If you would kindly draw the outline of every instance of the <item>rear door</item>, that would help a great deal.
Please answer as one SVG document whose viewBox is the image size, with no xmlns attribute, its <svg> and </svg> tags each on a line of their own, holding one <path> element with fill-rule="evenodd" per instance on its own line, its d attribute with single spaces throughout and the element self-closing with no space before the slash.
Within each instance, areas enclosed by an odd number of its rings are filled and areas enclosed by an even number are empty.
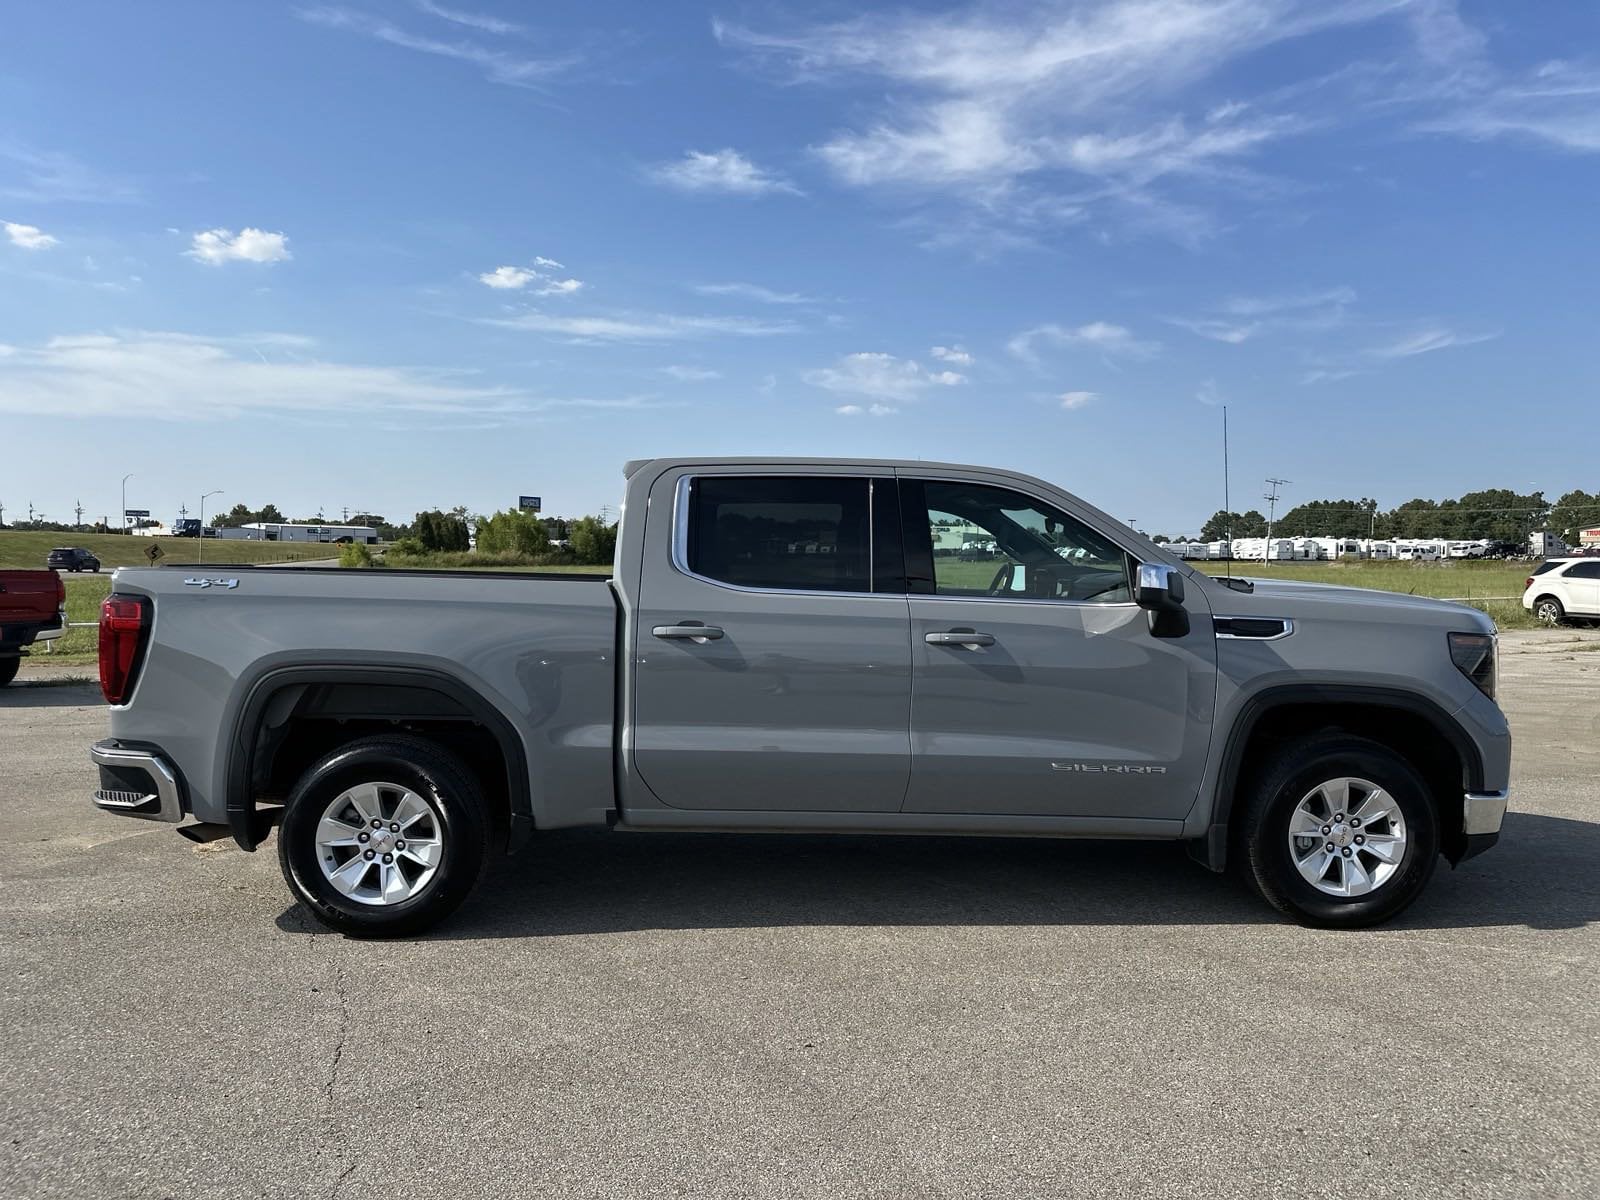
<svg viewBox="0 0 1600 1200">
<path fill-rule="evenodd" d="M 1107 818 L 1182 818 L 1197 795 L 1210 740 L 1215 691 L 1216 640 L 1200 588 L 1189 588 L 1190 631 L 1182 637 L 1155 637 L 1145 612 L 1134 605 L 1130 585 L 1131 557 L 1116 543 L 1061 507 L 1015 490 L 956 479 L 906 479 L 901 482 L 913 654 L 912 774 L 905 812 L 1044 815 Z"/>
<path fill-rule="evenodd" d="M 1567 568 L 1563 575 L 1571 602 L 1567 611 L 1589 616 L 1600 616 L 1600 558 L 1576 563 Z"/>
<path fill-rule="evenodd" d="M 632 759 L 642 781 L 660 802 L 681 810 L 898 811 L 909 776 L 910 651 L 908 610 L 899 542 L 899 517 L 895 480 L 820 468 L 806 473 L 747 474 L 668 472 L 652 486 L 638 612 L 634 624 Z"/>
</svg>

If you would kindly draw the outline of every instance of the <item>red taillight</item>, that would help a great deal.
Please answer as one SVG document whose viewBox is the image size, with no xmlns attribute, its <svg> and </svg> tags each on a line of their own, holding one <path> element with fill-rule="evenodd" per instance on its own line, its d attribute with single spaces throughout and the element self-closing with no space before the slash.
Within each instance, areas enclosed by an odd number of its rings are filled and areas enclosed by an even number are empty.
<svg viewBox="0 0 1600 1200">
<path fill-rule="evenodd" d="M 1525 581 L 1524 588 L 1525 590 L 1533 585 L 1536 576 L 1530 575 Z"/>
<path fill-rule="evenodd" d="M 149 600 L 139 596 L 112 594 L 102 603 L 99 625 L 99 672 L 102 691 L 108 704 L 117 705 L 124 703 L 131 691 L 139 664 L 148 622 Z"/>
</svg>

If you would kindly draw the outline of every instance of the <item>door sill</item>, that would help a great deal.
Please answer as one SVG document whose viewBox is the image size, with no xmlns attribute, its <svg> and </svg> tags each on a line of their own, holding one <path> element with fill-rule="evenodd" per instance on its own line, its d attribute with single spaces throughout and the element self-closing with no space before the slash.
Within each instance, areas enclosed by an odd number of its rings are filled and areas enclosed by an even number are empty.
<svg viewBox="0 0 1600 1200">
<path fill-rule="evenodd" d="M 967 836 L 1043 837 L 1177 840 L 1183 836 L 1183 821 L 1176 819 L 1128 818 L 994 814 L 750 811 L 728 810 L 639 810 L 625 813 L 614 829 L 637 832 L 781 832 Z"/>
</svg>

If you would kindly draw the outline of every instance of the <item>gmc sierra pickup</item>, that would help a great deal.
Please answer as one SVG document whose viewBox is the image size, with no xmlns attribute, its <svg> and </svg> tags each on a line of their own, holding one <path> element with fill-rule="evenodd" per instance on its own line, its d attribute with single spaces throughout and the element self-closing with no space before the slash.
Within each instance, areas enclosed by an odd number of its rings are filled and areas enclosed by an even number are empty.
<svg viewBox="0 0 1600 1200">
<path fill-rule="evenodd" d="M 469 895 L 492 856 L 551 829 L 587 825 L 639 831 L 828 831 L 1183 840 L 1214 871 L 1233 863 L 1269 903 L 1307 924 L 1370 926 L 1416 898 L 1442 855 L 1454 865 L 1494 843 L 1506 808 L 1511 740 L 1495 695 L 1496 630 L 1480 611 L 1438 601 L 1350 588 L 1206 577 L 1080 499 L 1037 479 L 997 470 L 929 463 L 761 459 L 660 459 L 627 464 L 624 514 L 612 576 L 228 567 L 119 569 L 101 617 L 100 666 L 112 737 L 93 746 L 102 809 L 175 823 L 197 841 L 229 834 L 251 851 L 278 825 L 279 863 L 292 894 L 328 926 L 362 935 L 408 934 L 437 922 Z"/>
<path fill-rule="evenodd" d="M 27 653 L 27 647 L 39 641 L 50 641 L 60 637 L 65 627 L 65 584 L 54 570 L 0 570 L 0 688 L 12 682 L 19 670 L 21 658 Z"/>
</svg>

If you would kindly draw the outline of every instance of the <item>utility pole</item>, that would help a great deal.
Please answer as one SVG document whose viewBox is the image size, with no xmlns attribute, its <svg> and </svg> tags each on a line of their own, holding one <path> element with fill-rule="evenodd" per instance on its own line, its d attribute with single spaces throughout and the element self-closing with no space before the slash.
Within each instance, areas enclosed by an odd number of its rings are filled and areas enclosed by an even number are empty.
<svg viewBox="0 0 1600 1200">
<path fill-rule="evenodd" d="M 134 476 L 132 472 L 122 476 L 121 489 L 121 501 L 120 532 L 125 533 L 130 532 L 128 522 L 126 506 L 126 482 Z"/>
<path fill-rule="evenodd" d="M 200 498 L 199 518 L 200 526 L 197 538 L 197 563 L 203 562 L 204 528 L 204 512 L 205 502 L 207 498 L 214 495 L 223 494 L 222 490 L 218 489 L 203 494 Z"/>
<path fill-rule="evenodd" d="M 81 529 L 82 523 L 82 516 L 84 509 L 80 499 L 76 502 L 75 513 L 77 519 L 76 524 L 79 529 Z"/>
<path fill-rule="evenodd" d="M 1369 521 L 1369 543 L 1375 539 L 1375 520 L 1377 503 L 1375 499 L 1370 502 Z"/>
<path fill-rule="evenodd" d="M 1263 563 L 1270 561 L 1273 527 L 1275 519 L 1275 505 L 1279 498 L 1279 488 L 1283 485 L 1293 482 L 1286 479 L 1274 478 L 1269 478 L 1264 481 L 1269 487 L 1269 491 L 1263 494 L 1263 498 L 1269 500 L 1269 514 L 1267 526 L 1267 535 Z"/>
</svg>

